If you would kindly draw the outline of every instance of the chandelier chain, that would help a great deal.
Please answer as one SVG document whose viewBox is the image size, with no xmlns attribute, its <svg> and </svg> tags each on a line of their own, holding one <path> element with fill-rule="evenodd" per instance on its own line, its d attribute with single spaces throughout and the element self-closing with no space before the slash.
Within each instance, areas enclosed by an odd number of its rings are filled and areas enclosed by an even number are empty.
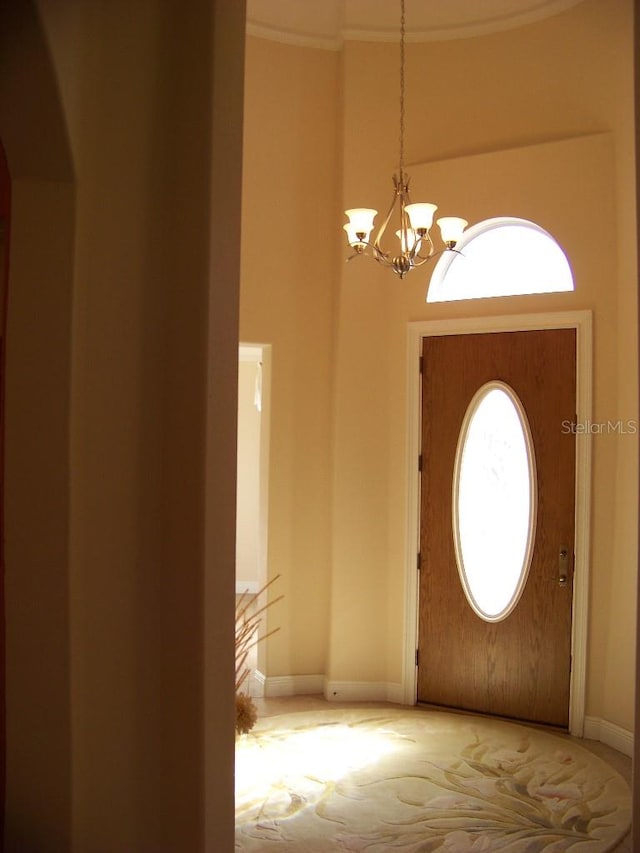
<svg viewBox="0 0 640 853">
<path fill-rule="evenodd" d="M 403 279 L 409 272 L 427 262 L 437 254 L 430 231 L 437 205 L 430 203 L 412 203 L 409 192 L 409 179 L 405 172 L 405 45 L 406 35 L 405 12 L 406 0 L 400 0 L 399 82 L 399 174 L 393 174 L 394 195 L 386 216 L 373 237 L 374 221 L 378 211 L 371 208 L 355 208 L 345 211 L 350 221 L 344 226 L 350 246 L 355 250 L 351 257 L 368 255 Z M 468 223 L 459 217 L 442 217 L 435 221 L 439 225 L 445 250 L 454 251 L 464 229 Z M 400 242 L 399 248 L 382 246 L 387 228 L 394 231 Z"/>
<path fill-rule="evenodd" d="M 400 49 L 400 124 L 399 147 L 399 162 L 400 182 L 404 184 L 404 141 L 405 119 L 405 0 L 400 0 L 401 10 Z"/>
</svg>

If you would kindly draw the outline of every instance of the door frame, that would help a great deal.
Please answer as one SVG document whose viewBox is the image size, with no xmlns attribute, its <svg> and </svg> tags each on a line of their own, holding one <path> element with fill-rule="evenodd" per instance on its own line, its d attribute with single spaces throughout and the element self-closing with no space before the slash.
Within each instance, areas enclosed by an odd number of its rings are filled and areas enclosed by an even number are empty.
<svg viewBox="0 0 640 853">
<path fill-rule="evenodd" d="M 405 704 L 415 705 L 417 698 L 417 677 L 416 654 L 418 633 L 419 579 L 417 556 L 420 546 L 420 482 L 417 462 L 421 448 L 421 387 L 420 362 L 422 338 L 434 336 L 570 328 L 576 330 L 576 413 L 579 424 L 590 421 L 592 412 L 592 312 L 587 310 L 409 322 L 407 329 L 407 520 L 406 537 L 403 683 L 403 699 Z M 572 619 L 569 730 L 572 735 L 582 737 L 584 732 L 590 555 L 591 460 L 591 435 L 588 430 L 576 435 L 575 530 L 575 563 L 572 610 Z"/>
<path fill-rule="evenodd" d="M 256 593 L 268 580 L 268 524 L 269 494 L 269 469 L 271 398 L 271 344 L 240 342 L 238 350 L 239 362 L 251 362 L 261 366 L 261 388 L 260 392 L 261 404 L 259 445 L 258 502 L 258 581 L 253 586 L 239 585 L 236 577 L 236 594 L 241 594 L 246 590 L 251 593 Z"/>
<path fill-rule="evenodd" d="M 256 585 L 249 587 L 245 584 L 239 584 L 236 574 L 236 596 L 246 591 L 254 594 L 267 583 L 268 577 L 269 500 L 270 469 L 271 390 L 272 344 L 240 341 L 238 349 L 238 362 L 252 362 L 261 364 L 261 403 L 258 486 L 259 493 L 258 520 L 259 553 L 258 580 Z M 249 678 L 250 695 L 254 698 L 261 698 L 265 696 L 266 644 L 259 642 L 255 649 L 256 665 Z M 265 622 L 268 626 L 269 613 L 265 613 Z"/>
</svg>

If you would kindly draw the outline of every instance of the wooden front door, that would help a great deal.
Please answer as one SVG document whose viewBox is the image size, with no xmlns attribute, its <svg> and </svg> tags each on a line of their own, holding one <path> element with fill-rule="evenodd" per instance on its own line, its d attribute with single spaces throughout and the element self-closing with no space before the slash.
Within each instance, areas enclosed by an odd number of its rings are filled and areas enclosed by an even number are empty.
<svg viewBox="0 0 640 853">
<path fill-rule="evenodd" d="M 457 335 L 423 338 L 422 443 L 419 622 L 418 701 L 566 727 L 569 719 L 575 487 L 575 432 L 570 426 L 576 419 L 576 334 L 574 329 Z M 452 494 L 456 450 L 465 414 L 478 389 L 495 380 L 506 383 L 519 398 L 529 424 L 535 460 L 537 487 L 537 516 L 529 574 L 517 605 L 503 620 L 487 621 L 475 612 L 463 588 L 454 546 Z"/>
</svg>

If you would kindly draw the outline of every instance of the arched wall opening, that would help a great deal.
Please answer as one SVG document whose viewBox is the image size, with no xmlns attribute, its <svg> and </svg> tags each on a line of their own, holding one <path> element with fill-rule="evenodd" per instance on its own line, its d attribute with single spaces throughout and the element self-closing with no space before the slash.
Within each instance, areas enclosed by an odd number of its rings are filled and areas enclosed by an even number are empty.
<svg viewBox="0 0 640 853">
<path fill-rule="evenodd" d="M 0 139 L 0 320 L 0 489 L 3 489 L 4 473 L 4 435 L 5 431 L 4 412 L 6 317 L 6 308 L 9 266 L 10 216 L 10 198 L 11 192 L 10 179 L 5 152 Z M 0 702 L 0 837 L 4 837 L 4 814 L 6 771 L 6 717 L 5 638 L 4 553 L 4 498 L 0 502 L 0 694 L 2 698 Z"/>
<path fill-rule="evenodd" d="M 70 849 L 71 800 L 70 669 L 69 642 L 69 440 L 72 290 L 75 206 L 71 156 L 56 78 L 36 8 L 31 2 L 2 4 L 0 14 L 0 135 L 11 180 L 11 245 L 6 312 L 5 437 L 4 497 L 6 644 L 6 758 L 5 847 L 11 850 Z"/>
<path fill-rule="evenodd" d="M 134 6 L 124 25 L 118 6 L 10 0 L 0 6 L 0 135 L 5 145 L 13 187 L 11 293 L 7 342 L 7 648 L 7 849 L 26 851 L 113 849 L 229 849 L 233 835 L 233 560 L 238 271 L 244 4 L 195 0 L 187 14 L 162 4 Z"/>
</svg>

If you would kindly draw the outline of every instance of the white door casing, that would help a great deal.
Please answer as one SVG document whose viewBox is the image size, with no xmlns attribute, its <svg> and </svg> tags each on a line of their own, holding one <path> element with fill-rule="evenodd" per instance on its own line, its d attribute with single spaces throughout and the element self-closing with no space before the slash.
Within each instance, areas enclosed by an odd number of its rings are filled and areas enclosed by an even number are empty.
<svg viewBox="0 0 640 853">
<path fill-rule="evenodd" d="M 407 507 L 406 532 L 403 693 L 404 704 L 415 704 L 417 692 L 416 654 L 418 627 L 418 569 L 420 497 L 417 461 L 420 453 L 421 440 L 420 429 L 421 411 L 419 362 L 422 338 L 439 335 L 456 335 L 540 329 L 576 328 L 576 413 L 579 424 L 590 420 L 592 409 L 592 311 L 580 311 L 413 322 L 408 324 L 407 349 Z M 570 694 L 569 729 L 574 736 L 583 736 L 585 709 L 587 631 L 590 551 L 591 435 L 587 432 L 576 434 L 575 570 L 573 595 L 572 660 Z"/>
</svg>

